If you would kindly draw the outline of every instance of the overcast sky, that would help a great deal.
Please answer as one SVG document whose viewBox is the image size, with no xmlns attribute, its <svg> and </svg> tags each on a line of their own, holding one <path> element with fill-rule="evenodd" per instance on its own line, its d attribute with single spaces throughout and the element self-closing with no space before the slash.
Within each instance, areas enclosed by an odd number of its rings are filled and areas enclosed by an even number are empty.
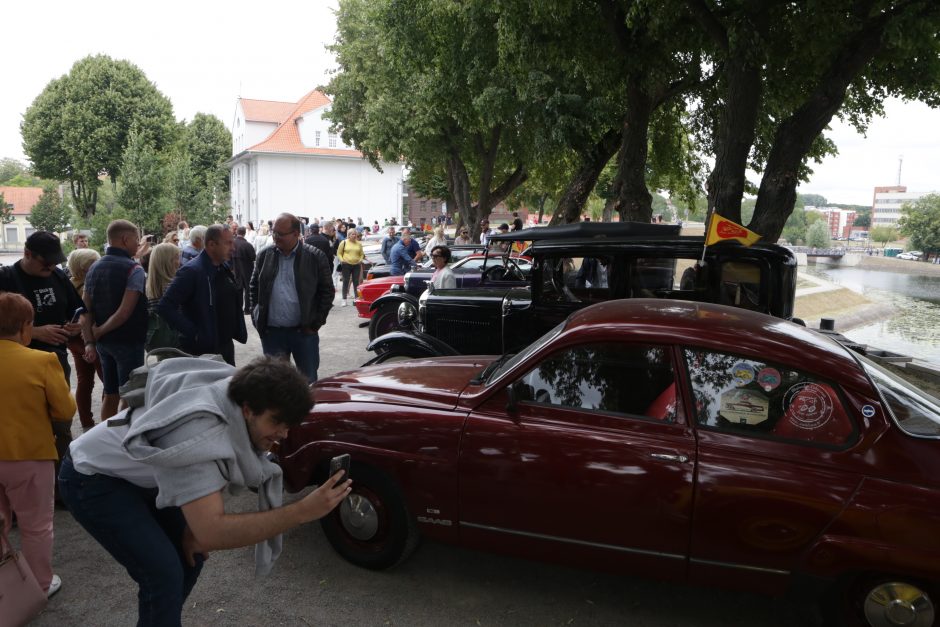
<svg viewBox="0 0 940 627">
<path fill-rule="evenodd" d="M 11 3 L 4 11 L 5 82 L 0 101 L 0 157 L 24 158 L 19 130 L 22 114 L 49 81 L 68 72 L 73 63 L 86 55 L 102 53 L 137 64 L 172 102 L 177 118 L 190 119 L 198 112 L 212 113 L 231 126 L 237 97 L 290 101 L 296 101 L 312 89 L 327 82 L 334 63 L 325 46 L 334 40 L 336 0 L 241 2 L 223 3 L 169 0 L 149 6 L 145 14 L 136 3 L 111 1 L 35 1 Z M 871 205 L 874 185 L 896 185 L 899 155 L 903 155 L 901 182 L 911 191 L 940 191 L 940 112 L 917 103 L 888 102 L 885 118 L 873 121 L 866 138 L 835 122 L 831 134 L 841 153 L 816 166 L 812 180 L 798 191 L 821 194 L 831 202 Z"/>
</svg>

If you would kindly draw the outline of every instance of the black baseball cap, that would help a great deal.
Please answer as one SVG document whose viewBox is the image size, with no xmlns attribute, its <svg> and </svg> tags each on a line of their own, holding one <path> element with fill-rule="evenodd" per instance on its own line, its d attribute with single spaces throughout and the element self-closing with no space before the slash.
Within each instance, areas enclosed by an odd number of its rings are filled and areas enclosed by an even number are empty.
<svg viewBox="0 0 940 627">
<path fill-rule="evenodd" d="M 508 231 L 509 229 L 509 227 L 507 223 L 502 223 L 498 228 L 498 230 L 503 231 Z"/>
<path fill-rule="evenodd" d="M 60 264 L 66 261 L 66 257 L 63 253 L 60 240 L 55 234 L 44 231 L 37 231 L 30 235 L 27 239 L 24 247 L 32 253 L 41 257 L 45 262 L 55 264 Z"/>
</svg>

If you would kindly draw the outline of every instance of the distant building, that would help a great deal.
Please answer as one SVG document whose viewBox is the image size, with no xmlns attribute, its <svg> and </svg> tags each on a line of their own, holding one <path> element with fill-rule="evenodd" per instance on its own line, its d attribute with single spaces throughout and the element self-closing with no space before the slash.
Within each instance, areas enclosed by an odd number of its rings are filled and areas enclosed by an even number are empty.
<svg viewBox="0 0 940 627">
<path fill-rule="evenodd" d="M 822 214 L 827 220 L 831 239 L 845 239 L 850 238 L 857 212 L 830 206 L 825 207 L 811 206 L 807 206 L 804 210 L 813 211 Z"/>
<path fill-rule="evenodd" d="M 330 98 L 315 89 L 295 103 L 245 99 L 238 100 L 232 127 L 233 157 L 229 160 L 232 212 L 238 223 L 253 221 L 256 227 L 283 212 L 310 217 L 361 217 L 366 225 L 392 217 L 401 220 L 403 166 L 399 163 L 381 163 L 383 173 L 373 168 L 357 149 L 343 143 L 340 136 L 330 130 L 330 122 L 323 117 L 330 107 Z"/>
<path fill-rule="evenodd" d="M 425 224 L 431 224 L 433 219 L 437 219 L 443 216 L 452 220 L 455 220 L 455 208 L 447 205 L 442 199 L 424 197 L 409 187 L 406 182 L 405 186 L 404 203 L 406 210 L 406 222 L 410 220 L 415 226 L 421 227 Z M 509 210 L 505 203 L 499 203 L 493 209 L 489 218 L 492 228 L 496 228 L 501 223 L 505 222 L 511 226 L 514 218 L 513 212 Z M 525 224 L 529 214 L 525 207 L 520 207 L 516 212 Z"/>
<path fill-rule="evenodd" d="M 896 227 L 899 219 L 902 215 L 901 208 L 904 204 L 911 203 L 928 194 L 930 192 L 908 192 L 906 186 L 885 186 L 874 188 L 871 222 L 871 227 L 881 226 Z"/>
<path fill-rule="evenodd" d="M 13 212 L 13 221 L 2 225 L 2 232 L 0 232 L 0 250 L 21 251 L 26 239 L 35 230 L 29 222 L 32 207 L 37 203 L 43 192 L 42 187 L 15 187 L 1 186 L 0 191 L 4 198 L 4 202 L 8 207 L 12 206 Z"/>
</svg>

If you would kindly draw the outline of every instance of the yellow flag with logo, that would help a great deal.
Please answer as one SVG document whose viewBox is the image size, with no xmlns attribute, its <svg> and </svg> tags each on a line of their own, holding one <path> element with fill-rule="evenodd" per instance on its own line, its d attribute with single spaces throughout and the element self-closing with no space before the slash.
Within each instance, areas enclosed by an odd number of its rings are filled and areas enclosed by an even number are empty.
<svg viewBox="0 0 940 627">
<path fill-rule="evenodd" d="M 747 246 L 749 246 L 759 241 L 761 236 L 734 222 L 717 214 L 712 214 L 706 241 L 706 246 L 714 244 L 721 241 L 735 240 Z"/>
</svg>

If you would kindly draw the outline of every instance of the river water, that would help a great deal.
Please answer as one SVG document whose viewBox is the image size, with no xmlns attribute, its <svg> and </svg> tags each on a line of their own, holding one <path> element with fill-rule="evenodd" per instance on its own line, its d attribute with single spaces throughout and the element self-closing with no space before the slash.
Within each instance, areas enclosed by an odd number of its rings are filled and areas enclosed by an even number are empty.
<svg viewBox="0 0 940 627">
<path fill-rule="evenodd" d="M 872 301 L 887 303 L 894 308 L 895 314 L 889 319 L 849 330 L 843 334 L 855 341 L 876 347 L 908 355 L 940 365 L 940 276 L 922 276 L 855 268 L 836 268 L 812 265 L 800 270 L 863 294 Z"/>
</svg>

